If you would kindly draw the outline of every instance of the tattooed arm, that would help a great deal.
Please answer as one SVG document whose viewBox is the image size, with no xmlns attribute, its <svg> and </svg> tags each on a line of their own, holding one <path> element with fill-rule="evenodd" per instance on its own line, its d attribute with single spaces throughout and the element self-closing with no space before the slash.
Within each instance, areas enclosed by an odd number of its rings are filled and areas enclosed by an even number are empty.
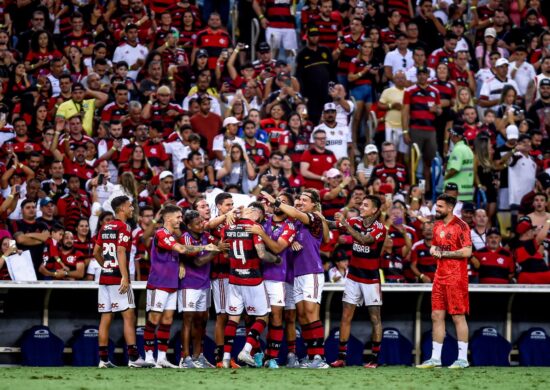
<svg viewBox="0 0 550 390">
<path fill-rule="evenodd" d="M 190 254 L 199 252 L 204 251 L 218 252 L 219 250 L 217 246 L 213 244 L 203 245 L 194 246 L 184 245 L 177 243 L 171 248 L 181 254 Z"/>
<path fill-rule="evenodd" d="M 275 255 L 267 251 L 264 244 L 262 243 L 258 243 L 254 245 L 260 259 L 265 262 L 271 263 L 280 264 L 282 260 L 281 260 L 280 256 Z"/>
<path fill-rule="evenodd" d="M 342 225 L 353 238 L 354 240 L 363 245 L 368 245 L 372 244 L 375 240 L 375 238 L 369 234 L 363 234 L 356 230 L 344 219 L 340 221 Z"/>
</svg>

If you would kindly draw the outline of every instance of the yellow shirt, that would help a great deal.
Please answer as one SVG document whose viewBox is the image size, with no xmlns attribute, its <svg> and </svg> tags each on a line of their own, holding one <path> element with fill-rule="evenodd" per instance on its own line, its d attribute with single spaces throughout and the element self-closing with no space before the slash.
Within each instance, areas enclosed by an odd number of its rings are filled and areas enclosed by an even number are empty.
<svg viewBox="0 0 550 390">
<path fill-rule="evenodd" d="M 399 89 L 396 87 L 391 87 L 384 90 L 381 95 L 379 101 L 384 104 L 388 105 L 398 103 L 403 104 L 404 89 Z M 399 129 L 403 129 L 402 125 L 401 110 L 391 109 L 386 112 L 385 118 L 385 122 L 390 128 Z"/>
<path fill-rule="evenodd" d="M 82 101 L 81 107 L 71 99 L 59 105 L 55 116 L 63 118 L 67 120 L 74 116 L 78 114 L 82 114 L 82 124 L 83 128 L 90 137 L 93 132 L 93 123 L 95 108 L 95 99 L 86 99 Z"/>
</svg>

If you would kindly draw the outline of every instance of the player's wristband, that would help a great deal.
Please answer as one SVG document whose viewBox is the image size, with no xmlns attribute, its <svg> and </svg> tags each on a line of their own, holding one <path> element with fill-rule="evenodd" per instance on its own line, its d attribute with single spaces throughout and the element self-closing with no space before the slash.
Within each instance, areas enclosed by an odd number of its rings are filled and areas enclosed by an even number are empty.
<svg viewBox="0 0 550 390">
<path fill-rule="evenodd" d="M 274 203 L 273 202 L 273 206 L 277 207 L 278 208 L 280 207 L 281 203 L 281 201 L 277 199 L 276 199 Z"/>
</svg>

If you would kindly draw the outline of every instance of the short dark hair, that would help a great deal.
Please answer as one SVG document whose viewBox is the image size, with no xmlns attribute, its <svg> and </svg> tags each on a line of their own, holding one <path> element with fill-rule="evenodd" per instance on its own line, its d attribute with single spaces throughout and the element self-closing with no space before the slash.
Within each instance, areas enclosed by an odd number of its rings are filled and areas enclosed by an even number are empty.
<svg viewBox="0 0 550 390">
<path fill-rule="evenodd" d="M 260 210 L 264 214 L 265 214 L 265 210 L 264 206 L 261 202 L 255 201 L 248 205 L 249 208 L 255 208 Z"/>
<path fill-rule="evenodd" d="M 36 206 L 36 201 L 34 200 L 28 199 L 24 199 L 26 200 L 23 200 L 20 207 L 22 208 L 20 209 L 24 209 L 25 206 L 30 203 L 34 203 Z"/>
<path fill-rule="evenodd" d="M 546 202 L 548 201 L 548 195 L 544 192 L 536 192 L 533 198 L 534 201 L 534 198 L 538 196 L 542 196 L 544 197 Z"/>
<path fill-rule="evenodd" d="M 182 210 L 180 207 L 172 204 L 165 204 L 162 208 L 160 212 L 161 219 L 162 217 L 163 219 L 165 215 L 178 212 L 181 212 Z"/>
<path fill-rule="evenodd" d="M 363 199 L 368 200 L 370 200 L 378 210 L 380 209 L 382 204 L 380 199 L 378 196 L 372 195 L 368 195 Z"/>
<path fill-rule="evenodd" d="M 125 195 L 121 195 L 114 198 L 111 202 L 111 206 L 114 212 L 117 213 L 120 207 L 127 202 L 131 201 L 129 197 Z"/>
<path fill-rule="evenodd" d="M 189 225 L 195 219 L 200 217 L 200 215 L 198 211 L 189 209 L 191 210 L 187 210 L 184 215 L 184 221 L 185 225 Z"/>
<path fill-rule="evenodd" d="M 439 200 L 443 201 L 454 208 L 457 202 L 457 199 L 454 197 L 447 194 L 442 194 L 437 197 L 438 202 Z"/>
<path fill-rule="evenodd" d="M 145 211 L 154 211 L 153 207 L 148 205 L 143 205 L 145 206 L 140 207 L 139 214 L 141 216 L 143 216 Z"/>
<path fill-rule="evenodd" d="M 232 195 L 231 194 L 227 192 L 225 192 L 218 194 L 215 198 L 215 204 L 217 205 L 221 205 L 227 199 L 232 199 Z"/>
</svg>

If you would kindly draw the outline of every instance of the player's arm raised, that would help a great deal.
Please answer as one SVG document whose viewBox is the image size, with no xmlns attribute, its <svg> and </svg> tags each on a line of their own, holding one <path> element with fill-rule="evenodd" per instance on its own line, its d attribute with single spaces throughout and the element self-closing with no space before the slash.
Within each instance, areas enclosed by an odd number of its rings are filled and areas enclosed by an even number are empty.
<svg viewBox="0 0 550 390">
<path fill-rule="evenodd" d="M 271 253 L 267 251 L 264 244 L 262 243 L 255 243 L 255 248 L 259 258 L 263 261 L 265 262 L 278 264 L 282 261 L 280 257 Z"/>
<path fill-rule="evenodd" d="M 298 210 L 294 207 L 289 205 L 278 202 L 273 196 L 262 190 L 261 195 L 271 204 L 276 206 L 288 216 L 292 218 L 296 219 L 307 225 L 311 224 L 310 218 L 307 214 L 302 212 Z"/>
<path fill-rule="evenodd" d="M 246 231 L 257 235 L 261 237 L 261 238 L 265 243 L 270 251 L 276 254 L 283 252 L 291 243 L 281 237 L 276 241 L 272 239 L 269 236 L 260 225 L 246 225 Z"/>
</svg>

